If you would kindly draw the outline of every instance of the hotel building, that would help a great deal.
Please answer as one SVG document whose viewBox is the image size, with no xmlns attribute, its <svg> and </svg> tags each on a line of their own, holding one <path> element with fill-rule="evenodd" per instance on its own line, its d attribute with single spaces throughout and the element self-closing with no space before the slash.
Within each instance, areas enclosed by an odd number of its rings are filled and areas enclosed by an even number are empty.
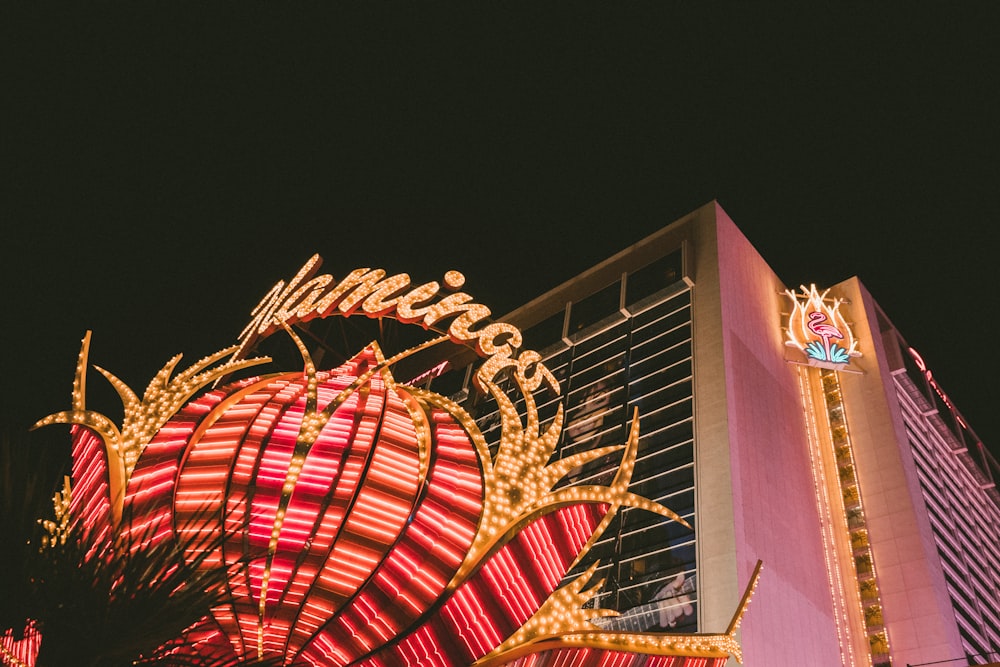
<svg viewBox="0 0 1000 667">
<path fill-rule="evenodd" d="M 1000 664 L 1000 498 L 994 482 L 1000 468 L 915 351 L 856 277 L 831 286 L 784 285 L 720 207 L 712 202 L 492 323 L 487 309 L 460 292 L 462 274 L 448 272 L 444 282 L 411 287 L 407 277 L 360 269 L 338 281 L 318 271 L 318 256 L 268 292 L 236 346 L 201 360 L 171 379 L 175 356 L 140 399 L 120 382 L 115 385 L 127 406 L 121 429 L 85 404 L 90 333 L 82 341 L 71 410 L 53 414 L 38 424 L 74 423 L 72 515 L 86 521 L 94 549 L 123 538 L 137 550 L 175 539 L 187 560 L 231 567 L 226 599 L 188 631 L 186 649 L 232 666 L 255 656 L 289 664 L 565 667 L 720 667 L 741 653 L 748 667 L 807 665 L 863 667 Z M 266 343 L 296 343 L 290 372 L 222 380 L 269 360 L 246 357 L 271 333 L 294 325 L 316 349 L 294 336 Z M 390 357 L 382 317 L 394 312 L 403 324 L 449 322 L 447 337 L 471 346 L 424 346 L 399 338 Z M 359 311 L 380 332 L 378 347 L 364 334 L 354 357 L 320 361 L 344 315 Z M 0 664 L 32 667 L 46 633 L 29 622 L 23 636 L 0 633 Z M 758 562 L 765 565 L 748 613 L 744 611 Z M 522 333 L 524 346 L 515 360 L 506 341 Z M 555 460 L 597 450 L 585 465 Z M 580 604 L 619 611 L 616 616 L 580 612 Z M 473 364 L 472 343 L 493 350 Z M 541 385 L 540 361 L 557 382 Z M 601 538 L 574 567 L 595 531 Z M 474 370 L 487 392 L 471 390 Z M 595 566 L 590 582 L 575 576 Z"/>
<path fill-rule="evenodd" d="M 638 461 L 631 489 L 672 509 L 694 526 L 694 531 L 639 510 L 626 509 L 580 568 L 599 558 L 606 591 L 596 604 L 622 612 L 608 627 L 623 630 L 723 631 L 758 558 L 764 562 L 763 576 L 741 630 L 745 665 L 978 665 L 1000 660 L 1000 499 L 994 481 L 998 466 L 922 361 L 857 277 L 823 289 L 784 284 L 719 206 L 712 202 L 501 318 L 524 330 L 526 344 L 540 351 L 562 385 L 562 395 L 540 403 L 540 416 L 551 419 L 562 401 L 566 422 L 558 452 L 564 456 L 588 448 L 624 442 L 635 413 L 641 422 Z M 617 455 L 572 472 L 572 483 L 606 482 L 612 476 Z M 468 399 L 488 441 L 499 428 L 494 401 Z"/>
</svg>

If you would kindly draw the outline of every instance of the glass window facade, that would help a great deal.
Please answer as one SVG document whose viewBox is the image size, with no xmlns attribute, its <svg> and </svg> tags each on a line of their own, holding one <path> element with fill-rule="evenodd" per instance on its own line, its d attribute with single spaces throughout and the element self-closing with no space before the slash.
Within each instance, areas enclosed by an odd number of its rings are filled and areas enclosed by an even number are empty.
<svg viewBox="0 0 1000 667">
<path fill-rule="evenodd" d="M 927 511 L 963 645 L 969 656 L 1000 655 L 1000 613 L 997 606 L 1000 601 L 1000 510 L 995 499 L 996 491 L 974 464 L 956 432 L 941 418 L 939 401 L 934 393 L 920 390 L 921 376 L 914 378 L 904 368 L 894 373 L 896 388 Z"/>
<path fill-rule="evenodd" d="M 630 293 L 619 281 L 569 306 L 567 337 L 542 340 L 527 338 L 527 344 L 540 350 L 562 387 L 562 397 L 538 396 L 540 419 L 551 421 L 561 400 L 565 408 L 565 422 L 556 456 L 565 457 L 581 451 L 625 443 L 636 408 L 640 419 L 640 441 L 630 491 L 663 504 L 695 526 L 691 298 L 689 286 L 658 264 L 652 274 L 669 276 L 673 283 L 658 283 L 646 274 L 639 290 Z M 601 562 L 593 581 L 605 579 L 604 591 L 591 604 L 620 611 L 621 616 L 601 622 L 610 629 L 632 632 L 659 629 L 681 632 L 697 632 L 697 569 L 694 533 L 682 525 L 646 511 L 624 508 L 585 558 L 567 577 L 571 579 L 595 561 Z M 569 472 L 564 484 L 610 484 L 621 461 L 620 451 Z M 488 443 L 498 442 L 499 420 L 494 402 L 486 400 L 475 412 Z M 665 265 L 680 264 L 678 252 Z"/>
</svg>

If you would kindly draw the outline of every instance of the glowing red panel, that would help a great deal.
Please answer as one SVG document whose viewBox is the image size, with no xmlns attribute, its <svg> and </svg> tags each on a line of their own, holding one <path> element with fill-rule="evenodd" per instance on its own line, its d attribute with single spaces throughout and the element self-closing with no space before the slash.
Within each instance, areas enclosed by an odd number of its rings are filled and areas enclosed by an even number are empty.
<svg viewBox="0 0 1000 667">
<path fill-rule="evenodd" d="M 318 608 L 325 603 L 329 619 L 329 609 L 338 610 L 364 586 L 397 541 L 406 523 L 412 516 L 418 490 L 418 442 L 413 420 L 399 396 L 383 388 L 381 378 L 372 378 L 370 394 L 384 394 L 386 403 L 383 409 L 377 416 L 369 411 L 370 395 L 363 413 L 366 417 L 377 418 L 379 426 L 373 433 L 379 439 L 365 462 L 363 480 L 354 499 L 343 530 L 325 562 L 317 584 L 309 594 L 305 608 L 307 614 L 293 631 L 289 644 L 289 654 L 299 651 L 319 627 L 317 620 L 323 616 Z"/>
<path fill-rule="evenodd" d="M 225 394 L 221 390 L 207 394 L 187 405 L 161 429 L 143 451 L 137 462 L 126 488 L 126 511 L 131 513 L 132 523 L 127 529 L 133 544 L 171 538 L 173 492 L 180 462 L 193 432 L 202 419 L 221 401 Z"/>
<path fill-rule="evenodd" d="M 481 510 L 482 486 L 478 458 L 467 434 L 444 411 L 433 411 L 431 418 L 436 448 L 425 494 L 413 518 L 379 568 L 354 599 L 314 638 L 300 655 L 312 664 L 333 665 L 348 664 L 386 643 L 386 637 L 394 638 L 425 614 L 440 596 L 470 547 Z"/>
<path fill-rule="evenodd" d="M 15 640 L 13 630 L 8 630 L 0 636 L 0 665 L 23 665 L 27 667 L 34 667 L 36 662 L 41 643 L 41 635 L 33 622 L 29 621 L 25 626 L 22 638 Z"/>
<path fill-rule="evenodd" d="M 72 467 L 72 490 L 70 508 L 72 516 L 86 517 L 86 529 L 92 531 L 90 555 L 109 538 L 111 527 L 111 506 L 109 496 L 109 484 L 106 449 L 103 440 L 88 428 L 75 425 L 71 428 L 73 462 Z"/>
<path fill-rule="evenodd" d="M 589 504 L 562 508 L 537 520 L 525 528 L 485 563 L 479 571 L 446 601 L 435 615 L 416 630 L 361 664 L 370 667 L 381 661 L 393 664 L 448 665 L 470 664 L 490 651 L 521 626 L 551 593 L 586 542 L 583 536 L 591 534 L 607 511 L 607 505 Z M 538 567 L 538 562 L 546 562 L 545 567 Z"/>
<path fill-rule="evenodd" d="M 309 589 L 305 592 L 300 615 L 301 626 L 293 627 L 290 638 L 293 646 L 309 637 L 323 621 L 329 618 L 338 605 L 337 601 L 340 597 L 335 590 L 337 573 L 339 565 L 332 555 L 344 527 L 344 518 L 357 499 L 363 479 L 362 473 L 372 453 L 374 430 L 360 428 L 361 420 L 354 419 L 355 410 L 360 406 L 356 392 L 334 414 L 320 436 L 327 439 L 325 446 L 331 452 L 339 452 L 344 461 L 331 481 L 332 487 L 325 500 L 325 511 L 318 516 L 320 520 L 313 543 L 309 548 L 303 563 L 307 570 Z M 377 418 L 381 413 L 382 400 L 370 399 L 365 402 L 366 409 L 374 412 L 368 418 Z M 341 547 L 341 557 L 345 556 Z"/>
<path fill-rule="evenodd" d="M 175 472 L 177 492 L 173 497 L 174 510 L 180 535 L 194 545 L 210 543 L 221 534 L 227 536 L 220 554 L 205 561 L 207 566 L 223 561 L 230 566 L 243 556 L 243 516 L 226 502 L 225 491 L 245 497 L 246 483 L 240 491 L 236 466 L 240 446 L 253 439 L 253 430 L 260 422 L 259 414 L 274 395 L 287 385 L 287 381 L 275 380 L 264 381 L 246 380 L 218 391 L 221 396 L 230 396 L 243 389 L 246 393 L 237 405 L 226 408 L 218 400 L 207 406 L 191 404 L 200 409 L 188 419 L 183 419 L 190 411 L 186 407 L 159 432 L 172 434 L 171 441 L 163 443 L 171 455 L 166 461 L 172 464 L 176 456 L 171 450 L 178 441 L 184 445 L 183 462 Z M 233 647 L 238 653 L 248 650 L 242 644 L 234 606 L 228 606 L 214 611 L 220 629 L 235 643 Z M 233 601 L 245 599 L 246 591 L 245 577 L 238 574 L 229 581 Z M 235 541 L 239 543 L 237 555 L 226 555 L 226 548 Z M 145 451 L 140 463 L 145 461 Z"/>
</svg>

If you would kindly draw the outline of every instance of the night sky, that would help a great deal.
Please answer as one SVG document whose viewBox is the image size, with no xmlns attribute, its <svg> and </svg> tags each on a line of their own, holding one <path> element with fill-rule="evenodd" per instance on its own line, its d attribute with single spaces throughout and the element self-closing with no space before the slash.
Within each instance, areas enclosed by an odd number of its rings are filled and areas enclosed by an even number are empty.
<svg viewBox="0 0 1000 667">
<path fill-rule="evenodd" d="M 715 198 L 788 285 L 831 284 L 858 274 L 987 445 L 1000 446 L 1000 411 L 996 406 L 996 206 L 1000 117 L 994 101 L 1000 67 L 1000 45 L 989 12 L 940 4 L 937 11 L 846 9 L 839 12 L 760 15 L 749 10 L 679 11 L 676 4 L 517 6 L 378 5 L 378 14 L 303 14 L 305 5 L 249 3 L 214 12 L 184 4 L 0 9 L 0 191 L 2 315 L 0 417 L 14 431 L 67 406 L 80 337 L 93 329 L 91 359 L 141 391 L 157 369 L 178 351 L 190 362 L 232 343 L 265 290 L 319 251 L 334 276 L 365 265 L 431 280 L 454 268 L 467 274 L 467 290 L 500 315 Z M 91 372 L 93 390 L 105 380 Z"/>
</svg>

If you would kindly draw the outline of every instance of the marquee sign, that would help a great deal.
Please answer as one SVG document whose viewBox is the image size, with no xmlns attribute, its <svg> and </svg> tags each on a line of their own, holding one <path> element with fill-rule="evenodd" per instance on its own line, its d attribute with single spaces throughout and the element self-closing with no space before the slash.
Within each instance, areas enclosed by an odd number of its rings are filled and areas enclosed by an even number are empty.
<svg viewBox="0 0 1000 667">
<path fill-rule="evenodd" d="M 808 287 L 800 286 L 801 294 L 789 289 L 785 291 L 792 304 L 792 309 L 788 317 L 786 331 L 786 345 L 801 350 L 808 365 L 835 370 L 842 369 L 849 364 L 851 358 L 860 356 L 857 342 L 850 327 L 839 309 L 845 300 L 835 297 L 828 297 L 829 289 L 819 292 L 814 284 Z"/>
<path fill-rule="evenodd" d="M 551 460 L 563 426 L 562 408 L 548 426 L 541 426 L 533 394 L 543 388 L 559 393 L 559 384 L 536 351 L 522 349 L 522 333 L 510 324 L 488 321 L 491 310 L 461 291 L 465 277 L 452 270 L 439 282 L 412 286 L 406 273 L 387 277 L 383 270 L 357 269 L 340 280 L 317 272 L 321 260 L 315 255 L 290 281 L 277 283 L 257 306 L 237 343 L 175 375 L 179 354 L 157 374 L 141 398 L 111 373 L 98 368 L 120 394 L 126 411 L 121 425 L 86 407 L 85 389 L 90 333 L 83 339 L 70 410 L 51 415 L 36 424 L 74 423 L 72 518 L 91 527 L 95 541 L 130 533 L 138 549 L 172 539 L 190 559 L 208 535 L 227 535 L 203 566 L 231 568 L 228 601 L 191 629 L 181 649 L 207 652 L 226 666 L 248 658 L 276 659 L 283 664 L 340 665 L 647 665 L 665 667 L 722 666 L 730 656 L 742 657 L 735 634 L 759 575 L 759 564 L 729 628 L 721 634 L 610 633 L 592 622 L 617 612 L 584 607 L 603 585 L 591 580 L 597 564 L 562 586 L 561 582 L 623 507 L 641 508 L 691 527 L 671 509 L 628 492 L 640 432 L 637 414 L 626 443 Z M 482 357 L 475 383 L 501 406 L 500 448 L 492 455 L 476 423 L 461 406 L 434 392 L 396 382 L 392 365 L 418 350 L 448 342 L 469 345 Z M 336 369 L 318 369 L 292 326 L 310 319 L 353 314 L 393 318 L 432 331 L 426 342 L 388 358 L 374 342 Z M 304 369 L 226 381 L 231 374 L 271 361 L 247 356 L 259 339 L 282 331 L 295 342 Z M 609 486 L 557 485 L 572 469 L 617 451 L 621 466 Z M 515 398 L 498 388 L 501 376 L 513 380 Z"/>
<path fill-rule="evenodd" d="M 960 414 L 948 396 L 936 381 L 932 373 L 928 368 L 921 355 L 913 347 L 908 347 L 907 350 L 920 372 L 924 377 L 929 387 L 931 387 L 948 409 L 952 411 L 957 422 L 962 428 L 968 428 L 968 425 Z"/>
</svg>

